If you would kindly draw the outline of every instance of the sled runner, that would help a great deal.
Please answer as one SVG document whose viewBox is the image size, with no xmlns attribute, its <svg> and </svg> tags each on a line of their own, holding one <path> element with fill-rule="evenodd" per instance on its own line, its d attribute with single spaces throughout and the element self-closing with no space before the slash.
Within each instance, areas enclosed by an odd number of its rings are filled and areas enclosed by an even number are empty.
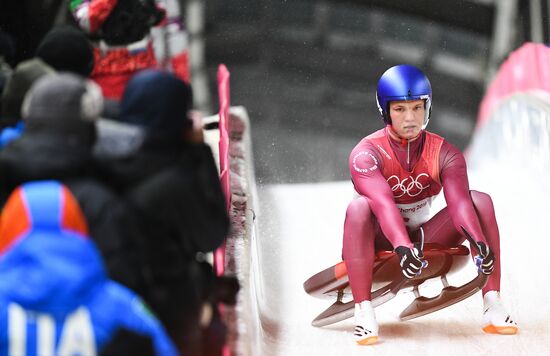
<svg viewBox="0 0 550 356">
<path fill-rule="evenodd" d="M 458 287 L 449 285 L 446 277 L 448 273 L 459 270 L 472 261 L 469 249 L 463 245 L 447 248 L 435 243 L 426 243 L 423 247 L 424 258 L 428 263 L 421 274 L 411 279 L 406 279 L 402 274 L 399 262 L 399 256 L 393 251 L 377 251 L 373 274 L 372 304 L 375 308 L 395 297 L 400 290 L 412 287 L 415 298 L 413 302 L 399 314 L 399 318 L 403 321 L 413 319 L 431 313 L 459 302 L 471 296 L 484 287 L 488 276 L 479 272 L 477 276 L 467 283 Z M 304 288 L 307 293 L 315 297 L 322 298 L 337 299 L 334 303 L 312 321 L 312 325 L 318 327 L 329 325 L 354 316 L 354 303 L 351 293 L 345 263 L 342 261 L 314 275 L 304 282 Z M 439 278 L 444 286 L 439 295 L 432 297 L 421 296 L 418 287 L 427 280 Z M 343 302 L 344 298 L 350 301 Z M 474 242 L 472 246 L 477 247 Z"/>
</svg>

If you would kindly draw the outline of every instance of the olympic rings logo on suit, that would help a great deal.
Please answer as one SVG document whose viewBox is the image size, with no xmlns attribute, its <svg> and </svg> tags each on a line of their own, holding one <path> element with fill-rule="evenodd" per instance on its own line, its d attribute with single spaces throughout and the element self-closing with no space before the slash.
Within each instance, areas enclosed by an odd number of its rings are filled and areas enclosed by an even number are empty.
<svg viewBox="0 0 550 356">
<path fill-rule="evenodd" d="M 387 181 L 390 186 L 395 198 L 399 198 L 405 195 L 412 197 L 418 196 L 424 190 L 430 186 L 430 184 L 424 185 L 420 182 L 420 177 L 430 177 L 425 173 L 421 173 L 415 178 L 411 177 L 413 176 L 406 177 L 401 181 L 397 175 L 393 175 L 388 178 Z M 392 185 L 392 182 L 389 181 L 393 179 L 395 180 L 395 184 Z"/>
</svg>

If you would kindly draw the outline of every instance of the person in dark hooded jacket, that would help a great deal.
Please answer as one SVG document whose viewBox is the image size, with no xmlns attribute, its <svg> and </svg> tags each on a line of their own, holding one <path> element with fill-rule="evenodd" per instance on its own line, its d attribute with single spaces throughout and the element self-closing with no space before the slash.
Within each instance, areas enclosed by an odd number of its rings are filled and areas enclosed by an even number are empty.
<svg viewBox="0 0 550 356">
<path fill-rule="evenodd" d="M 102 108 L 102 98 L 100 90 L 93 82 L 76 75 L 67 73 L 45 75 L 33 85 L 25 99 L 22 111 L 26 124 L 26 128 L 21 137 L 17 139 L 0 151 L 0 202 L 2 206 L 13 189 L 22 183 L 36 180 L 53 179 L 60 180 L 69 187 L 78 200 L 90 227 L 90 233 L 102 253 L 110 277 L 141 294 L 145 288 L 145 270 L 139 259 L 139 232 L 123 200 L 96 178 L 92 154 L 92 149 L 96 137 L 95 122 Z"/>
<path fill-rule="evenodd" d="M 228 233 L 229 221 L 215 163 L 209 146 L 203 143 L 191 143 L 189 138 L 193 131 L 192 122 L 189 116 L 192 100 L 191 88 L 171 73 L 155 70 L 145 70 L 135 75 L 128 83 L 121 102 L 119 120 L 140 130 L 141 138 L 132 140 L 133 145 L 128 145 L 128 140 L 103 138 L 99 142 L 96 152 L 104 170 L 106 180 L 125 196 L 137 214 L 140 228 L 146 235 L 146 243 L 156 294 L 148 301 L 166 327 L 181 350 L 197 342 L 194 338 L 198 330 L 201 305 L 213 295 L 207 286 L 215 285 L 213 271 L 196 262 L 197 253 L 210 253 L 221 245 Z M 125 142 L 123 149 L 100 147 L 105 143 Z"/>
<path fill-rule="evenodd" d="M 4 90 L 0 98 L 1 105 L 0 120 L 0 149 L 20 136 L 24 129 L 24 123 L 22 119 L 21 110 L 24 98 L 34 82 L 44 75 L 55 73 L 55 70 L 38 58 L 34 58 L 22 62 L 18 64 L 7 80 Z"/>
</svg>

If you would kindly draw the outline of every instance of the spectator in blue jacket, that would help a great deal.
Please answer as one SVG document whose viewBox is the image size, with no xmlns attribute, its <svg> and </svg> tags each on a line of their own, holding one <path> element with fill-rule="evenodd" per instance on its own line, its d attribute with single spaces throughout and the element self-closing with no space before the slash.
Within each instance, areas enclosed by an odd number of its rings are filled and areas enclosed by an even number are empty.
<svg viewBox="0 0 550 356">
<path fill-rule="evenodd" d="M 87 231 L 87 225 L 77 201 L 67 188 L 57 181 L 38 181 L 22 185 L 12 193 L 2 212 L 0 223 L 0 355 L 34 355 L 38 354 L 59 355 L 97 355 L 121 329 L 151 338 L 157 356 L 177 355 L 176 349 L 160 324 L 150 313 L 136 294 L 119 284 L 108 279 L 99 254 Z"/>
</svg>

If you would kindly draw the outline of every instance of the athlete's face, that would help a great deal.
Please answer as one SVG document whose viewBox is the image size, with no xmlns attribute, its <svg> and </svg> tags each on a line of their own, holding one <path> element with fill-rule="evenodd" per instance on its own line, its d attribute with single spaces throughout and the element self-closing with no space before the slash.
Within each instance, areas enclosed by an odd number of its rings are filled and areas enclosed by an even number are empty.
<svg viewBox="0 0 550 356">
<path fill-rule="evenodd" d="M 416 137 L 420 133 L 424 121 L 425 113 L 424 100 L 413 100 L 409 101 L 392 101 L 389 105 L 389 113 L 394 131 L 402 138 L 409 139 Z"/>
</svg>

